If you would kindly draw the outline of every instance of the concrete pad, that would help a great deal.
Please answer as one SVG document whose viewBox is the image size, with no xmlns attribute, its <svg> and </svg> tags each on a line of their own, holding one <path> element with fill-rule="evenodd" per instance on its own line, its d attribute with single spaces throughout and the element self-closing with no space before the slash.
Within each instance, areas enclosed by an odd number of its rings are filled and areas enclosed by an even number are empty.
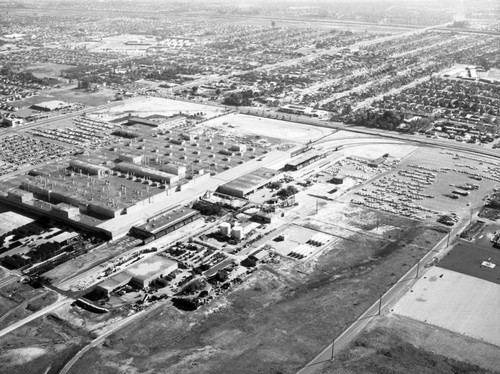
<svg viewBox="0 0 500 374">
<path fill-rule="evenodd" d="M 500 285 L 439 267 L 432 267 L 394 307 L 394 313 L 443 328 L 500 346 Z"/>
</svg>

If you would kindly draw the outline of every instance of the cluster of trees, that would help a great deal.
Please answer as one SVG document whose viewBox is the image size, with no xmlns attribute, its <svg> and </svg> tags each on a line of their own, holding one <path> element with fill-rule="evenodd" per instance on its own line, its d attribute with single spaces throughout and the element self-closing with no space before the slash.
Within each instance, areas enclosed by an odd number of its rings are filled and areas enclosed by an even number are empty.
<svg viewBox="0 0 500 374">
<path fill-rule="evenodd" d="M 224 105 L 237 106 L 251 106 L 252 102 L 253 97 L 254 99 L 254 94 L 252 90 L 244 90 L 246 91 L 237 92 L 233 92 L 224 98 L 223 103 Z"/>
<path fill-rule="evenodd" d="M 1 75 L 11 80 L 25 84 L 36 84 L 48 86 L 56 84 L 60 82 L 54 78 L 39 78 L 34 76 L 32 72 L 26 71 L 17 72 L 13 70 L 11 66 L 5 64 L 0 70 L 0 75 Z"/>
<path fill-rule="evenodd" d="M 1 261 L 2 265 L 10 269 L 17 269 L 27 265 L 29 265 L 47 260 L 63 252 L 61 244 L 52 242 L 48 242 L 43 244 L 42 244 L 30 251 L 26 254 L 26 258 L 16 254 L 12 256 L 8 256 L 4 257 Z M 63 249 L 68 253 L 74 249 L 71 245 Z"/>
<path fill-rule="evenodd" d="M 153 71 L 149 73 L 145 76 L 146 79 L 157 80 L 168 80 L 166 81 L 177 80 L 179 77 L 179 75 L 191 75 L 198 74 L 202 71 L 199 67 L 193 66 L 174 65 L 167 67 L 162 70 Z"/>
<path fill-rule="evenodd" d="M 222 205 L 218 203 L 213 204 L 202 200 L 198 200 L 193 204 L 192 209 L 198 210 L 202 215 L 208 216 L 217 215 L 221 215 L 222 211 Z"/>
<path fill-rule="evenodd" d="M 385 110 L 384 112 L 369 110 L 359 110 L 351 114 L 346 121 L 346 123 L 365 127 L 378 128 L 386 130 L 397 131 L 399 126 L 403 123 L 405 117 L 403 112 L 397 111 Z M 429 126 L 429 119 L 423 117 L 422 119 L 416 120 L 406 123 L 405 131 L 412 133 Z"/>
<path fill-rule="evenodd" d="M 280 189 L 277 193 L 278 196 L 284 199 L 296 194 L 298 191 L 296 187 L 294 186 L 287 186 L 287 187 Z"/>
</svg>

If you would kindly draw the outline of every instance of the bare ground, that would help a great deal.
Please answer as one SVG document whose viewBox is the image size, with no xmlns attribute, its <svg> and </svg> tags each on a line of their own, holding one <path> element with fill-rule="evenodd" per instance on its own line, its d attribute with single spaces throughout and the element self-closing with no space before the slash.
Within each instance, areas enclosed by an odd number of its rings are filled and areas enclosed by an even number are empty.
<svg viewBox="0 0 500 374">
<path fill-rule="evenodd" d="M 412 227 L 406 230 L 395 229 L 386 232 L 383 238 L 354 234 L 352 238 L 343 240 L 318 260 L 315 266 L 310 263 L 298 265 L 284 259 L 279 266 L 263 267 L 235 291 L 205 307 L 190 313 L 181 313 L 169 306 L 158 310 L 109 338 L 100 349 L 89 351 L 73 368 L 71 373 L 87 373 L 90 367 L 93 373 L 145 372 L 186 373 L 293 373 L 311 359 L 335 336 L 339 334 L 419 259 L 443 234 L 424 227 L 414 228 L 407 221 L 399 219 L 399 226 Z"/>
<path fill-rule="evenodd" d="M 366 332 L 361 336 L 346 350 L 340 353 L 331 364 L 317 374 L 358 374 L 382 373 L 435 374 L 446 373 L 475 374 L 498 373 L 500 348 L 450 331 L 416 321 L 411 319 L 390 314 L 391 315 L 378 317 Z"/>
</svg>

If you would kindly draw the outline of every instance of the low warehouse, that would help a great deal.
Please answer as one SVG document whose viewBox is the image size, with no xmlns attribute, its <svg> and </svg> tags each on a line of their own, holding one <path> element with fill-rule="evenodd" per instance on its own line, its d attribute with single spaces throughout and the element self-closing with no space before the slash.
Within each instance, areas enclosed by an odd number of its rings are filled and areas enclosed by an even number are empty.
<svg viewBox="0 0 500 374">
<path fill-rule="evenodd" d="M 296 171 L 308 165 L 309 165 L 318 160 L 325 157 L 327 155 L 316 151 L 312 151 L 310 152 L 304 153 L 303 155 L 296 158 L 288 162 L 285 166 L 285 170 L 288 171 Z"/>
<path fill-rule="evenodd" d="M 253 171 L 231 181 L 218 187 L 216 192 L 227 195 L 242 198 L 252 193 L 276 179 L 280 173 L 276 170 L 265 168 L 260 168 Z"/>
<path fill-rule="evenodd" d="M 77 172 L 80 172 L 84 174 L 91 175 L 96 175 L 99 177 L 101 177 L 108 173 L 111 173 L 111 170 L 109 168 L 98 165 L 93 164 L 80 160 L 74 159 L 69 161 L 70 168 Z"/>
<path fill-rule="evenodd" d="M 115 165 L 115 170 L 122 172 L 127 173 L 140 177 L 144 177 L 163 184 L 164 183 L 172 185 L 178 183 L 179 177 L 175 175 L 167 173 L 161 171 L 146 167 L 127 162 L 120 162 Z"/>
<path fill-rule="evenodd" d="M 199 211 L 192 209 L 183 207 L 168 211 L 148 219 L 147 222 L 139 226 L 132 227 L 130 233 L 135 236 L 146 241 L 155 239 L 165 235 L 189 223 L 194 221 L 200 217 Z"/>
<path fill-rule="evenodd" d="M 131 275 L 131 284 L 137 287 L 143 288 L 149 285 L 155 279 L 170 273 L 178 268 L 177 262 L 160 256 L 155 255 L 139 263 L 127 270 L 127 273 Z"/>
</svg>

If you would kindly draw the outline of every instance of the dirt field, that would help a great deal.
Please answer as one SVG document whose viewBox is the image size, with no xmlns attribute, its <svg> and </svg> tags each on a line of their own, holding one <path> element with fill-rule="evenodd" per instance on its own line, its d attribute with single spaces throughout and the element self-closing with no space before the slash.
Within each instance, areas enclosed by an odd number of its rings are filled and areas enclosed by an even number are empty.
<svg viewBox="0 0 500 374">
<path fill-rule="evenodd" d="M 11 374 L 43 373 L 52 374 L 56 374 L 64 366 L 64 362 L 68 360 L 84 345 L 90 340 L 90 336 L 82 330 L 77 329 L 73 327 L 66 322 L 57 318 L 52 313 L 41 318 L 29 323 L 0 339 L 0 362 L 2 362 L 0 372 Z"/>
<path fill-rule="evenodd" d="M 214 119 L 205 123 L 208 126 L 222 126 L 223 122 L 231 126 L 229 130 L 224 126 L 224 130 L 236 133 L 240 132 L 280 139 L 282 141 L 290 141 L 303 144 L 309 141 L 313 141 L 328 135 L 332 133 L 332 130 L 318 127 L 313 127 L 300 124 L 277 120 L 238 114 L 233 114 L 220 118 Z"/>
<path fill-rule="evenodd" d="M 329 366 L 318 372 L 318 374 L 347 374 L 394 373 L 417 374 L 445 374 L 450 373 L 477 374 L 498 373 L 498 348 L 451 332 L 394 315 L 379 317 L 369 328 L 353 345 L 339 355 Z"/>
<path fill-rule="evenodd" d="M 354 232 L 348 239 L 343 239 L 330 250 L 321 255 L 316 262 L 303 263 L 297 267 L 297 263 L 283 259 L 279 266 L 265 267 L 255 273 L 235 291 L 192 313 L 181 313 L 169 307 L 156 311 L 107 340 L 103 349 L 91 351 L 78 362 L 71 373 L 87 373 L 90 367 L 96 373 L 133 372 L 147 370 L 169 373 L 276 373 L 293 373 L 321 350 L 332 337 L 338 334 L 400 276 L 441 237 L 442 233 L 423 228 L 401 231 L 397 228 L 385 232 L 383 237 L 363 236 Z M 407 226 L 408 221 L 395 217 L 394 225 Z M 390 241 L 396 237 L 401 238 L 404 243 Z"/>
</svg>

